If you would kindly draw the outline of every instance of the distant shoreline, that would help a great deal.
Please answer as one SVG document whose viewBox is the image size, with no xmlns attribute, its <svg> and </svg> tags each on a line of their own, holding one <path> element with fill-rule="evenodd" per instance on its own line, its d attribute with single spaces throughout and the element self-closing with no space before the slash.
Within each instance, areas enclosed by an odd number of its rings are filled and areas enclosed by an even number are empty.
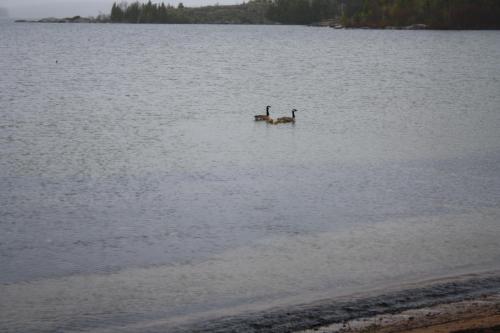
<svg viewBox="0 0 500 333">
<path fill-rule="evenodd" d="M 381 27 L 361 27 L 349 26 L 345 27 L 323 26 L 315 25 L 293 24 L 269 23 L 128 23 L 106 22 L 97 22 L 86 20 L 70 22 L 63 19 L 46 20 L 48 19 L 34 20 L 18 19 L 13 21 L 16 23 L 40 23 L 45 24 L 49 23 L 53 24 L 57 23 L 58 24 L 68 23 L 73 24 L 108 24 L 119 25 L 123 24 L 132 25 L 203 25 L 229 25 L 252 26 L 298 26 L 316 28 L 330 28 L 336 30 L 416 30 L 439 31 L 499 31 L 500 28 L 431 28 L 427 27 L 423 28 L 416 28 L 411 26 L 393 27 L 395 26 Z"/>
<path fill-rule="evenodd" d="M 73 18 L 56 18 L 28 19 L 17 19 L 13 21 L 16 23 L 43 23 L 60 24 L 67 23 L 71 24 L 82 23 L 88 24 L 92 23 L 97 24 L 112 24 L 149 25 L 228 25 L 277 26 L 299 26 L 321 28 L 331 28 L 337 30 L 419 30 L 442 31 L 495 31 L 500 30 L 500 28 L 490 27 L 492 28 L 476 27 L 438 27 L 440 28 L 429 27 L 423 24 L 414 24 L 407 26 L 383 26 L 379 27 L 357 26 L 353 26 L 331 25 L 321 22 L 310 24 L 293 24 L 271 23 L 231 23 L 219 22 L 179 23 L 136 23 L 116 22 L 104 21 L 89 17 L 82 17 L 78 16 Z"/>
<path fill-rule="evenodd" d="M 500 30 L 500 3 L 493 3 L 487 0 L 466 0 L 459 2 L 446 2 L 435 0 L 404 5 L 401 1 L 370 1 L 361 6 L 359 1 L 311 0 L 292 0 L 288 1 L 268 0 L 250 0 L 241 4 L 227 5 L 212 5 L 193 7 L 186 7 L 181 2 L 175 7 L 160 1 L 114 2 L 108 13 L 85 17 L 79 16 L 61 18 L 51 17 L 34 20 L 16 20 L 20 22 L 55 23 L 118 23 L 141 24 L 221 24 L 244 25 L 270 25 L 275 24 L 329 27 L 337 29 L 351 28 L 356 29 L 426 30 Z"/>
<path fill-rule="evenodd" d="M 67 18 L 59 18 L 53 17 L 38 19 L 17 19 L 13 22 L 18 23 L 112 23 L 99 18 L 90 17 L 74 16 L 75 17 Z"/>
</svg>

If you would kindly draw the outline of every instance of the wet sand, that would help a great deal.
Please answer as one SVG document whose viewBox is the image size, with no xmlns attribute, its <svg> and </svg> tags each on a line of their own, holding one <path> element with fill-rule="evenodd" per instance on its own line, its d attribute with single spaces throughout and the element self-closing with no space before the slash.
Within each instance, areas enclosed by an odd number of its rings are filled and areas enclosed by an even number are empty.
<svg viewBox="0 0 500 333">
<path fill-rule="evenodd" d="M 459 302 L 438 305 L 434 306 L 408 310 L 398 313 L 380 315 L 352 320 L 312 329 L 299 331 L 301 333 L 332 333 L 336 332 L 341 333 L 355 333 L 368 332 L 379 333 L 400 332 L 423 333 L 441 333 L 454 332 L 459 333 L 496 332 L 500 332 L 500 292 L 496 294 Z"/>
<path fill-rule="evenodd" d="M 494 327 L 500 325 L 500 276 L 498 272 L 473 274 L 412 284 L 386 289 L 357 294 L 353 294 L 306 304 L 285 307 L 279 306 L 256 312 L 248 311 L 244 314 L 220 316 L 208 316 L 191 323 L 178 324 L 163 322 L 150 323 L 146 326 L 127 327 L 123 332 L 145 331 L 152 332 L 252 332 L 289 332 L 308 333 L 321 332 L 325 333 L 398 332 L 451 332 L 482 327 Z"/>
</svg>

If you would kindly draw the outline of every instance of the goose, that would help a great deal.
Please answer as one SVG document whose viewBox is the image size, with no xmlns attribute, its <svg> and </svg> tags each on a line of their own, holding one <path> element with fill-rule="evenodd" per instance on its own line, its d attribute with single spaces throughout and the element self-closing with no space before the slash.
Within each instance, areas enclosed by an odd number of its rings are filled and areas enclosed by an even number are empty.
<svg viewBox="0 0 500 333">
<path fill-rule="evenodd" d="M 292 117 L 281 117 L 276 119 L 273 123 L 273 124 L 286 123 L 295 123 L 295 112 L 297 112 L 297 110 L 296 109 L 292 109 Z"/>
<path fill-rule="evenodd" d="M 272 118 L 270 118 L 269 110 L 271 106 L 268 105 L 266 108 L 266 115 L 255 115 L 255 121 L 268 121 Z"/>
</svg>

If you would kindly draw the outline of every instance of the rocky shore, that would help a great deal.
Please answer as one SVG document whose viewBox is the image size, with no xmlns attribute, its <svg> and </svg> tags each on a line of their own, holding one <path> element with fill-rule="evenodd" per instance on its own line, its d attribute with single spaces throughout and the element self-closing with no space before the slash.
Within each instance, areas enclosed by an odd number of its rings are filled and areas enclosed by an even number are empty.
<svg viewBox="0 0 500 333">
<path fill-rule="evenodd" d="M 17 20 L 14 22 L 21 23 L 106 23 L 110 20 L 106 17 L 100 16 L 96 18 L 97 17 L 89 17 L 73 16 L 75 17 L 67 18 L 58 18 L 52 17 L 48 18 L 44 18 L 37 20 L 25 20 L 23 19 Z"/>
<path fill-rule="evenodd" d="M 373 27 L 375 26 L 351 25 L 346 26 L 341 23 L 340 19 L 332 19 L 330 20 L 326 20 L 313 23 L 308 25 L 314 27 L 328 27 L 336 29 L 376 29 L 399 30 L 424 30 L 430 28 L 425 24 L 419 23 L 406 26 L 379 26 Z"/>
</svg>

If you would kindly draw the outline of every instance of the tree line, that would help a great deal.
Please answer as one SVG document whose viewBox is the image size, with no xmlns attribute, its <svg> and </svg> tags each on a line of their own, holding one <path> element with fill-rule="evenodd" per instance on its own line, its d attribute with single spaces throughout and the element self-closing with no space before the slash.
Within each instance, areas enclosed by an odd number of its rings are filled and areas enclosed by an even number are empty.
<svg viewBox="0 0 500 333">
<path fill-rule="evenodd" d="M 377 28 L 389 26 L 406 26 L 414 24 L 424 24 L 432 28 L 439 28 L 443 29 L 450 28 L 456 29 L 465 28 L 500 28 L 500 1 L 496 0 L 273 0 L 268 11 L 268 18 L 273 21 L 291 24 L 307 24 L 328 19 L 339 18 L 343 25 L 357 27 L 363 26 Z"/>
<path fill-rule="evenodd" d="M 125 2 L 118 3 L 113 3 L 110 16 L 111 22 L 118 23 L 219 23 L 248 24 L 258 24 L 271 23 L 265 16 L 271 0 L 254 0 L 238 5 L 228 5 L 222 6 L 218 5 L 201 7 L 185 7 L 181 2 L 175 7 L 169 4 L 162 3 L 153 3 L 149 1 L 145 3 L 134 2 L 129 4 Z"/>
<path fill-rule="evenodd" d="M 113 3 L 110 16 L 110 21 L 117 23 L 183 23 L 184 19 L 181 14 L 181 10 L 183 7 L 182 3 L 178 4 L 179 11 L 177 11 L 170 5 L 166 5 L 162 2 L 161 4 L 154 4 L 150 1 L 147 3 L 140 4 L 139 2 L 134 2 L 130 4 L 123 2 L 119 4 Z"/>
<path fill-rule="evenodd" d="M 441 29 L 500 28 L 500 0 L 495 0 L 252 0 L 240 5 L 212 6 L 189 8 L 180 3 L 175 7 L 169 4 L 148 2 L 144 3 L 135 2 L 128 4 L 124 2 L 118 4 L 114 3 L 111 10 L 110 20 L 114 22 L 133 23 L 243 23 L 256 24 L 271 23 L 294 24 L 308 24 L 333 19 L 347 27 L 365 27 L 380 28 L 390 26 L 400 27 L 419 23 L 424 24 L 431 28 L 437 28 Z"/>
</svg>

